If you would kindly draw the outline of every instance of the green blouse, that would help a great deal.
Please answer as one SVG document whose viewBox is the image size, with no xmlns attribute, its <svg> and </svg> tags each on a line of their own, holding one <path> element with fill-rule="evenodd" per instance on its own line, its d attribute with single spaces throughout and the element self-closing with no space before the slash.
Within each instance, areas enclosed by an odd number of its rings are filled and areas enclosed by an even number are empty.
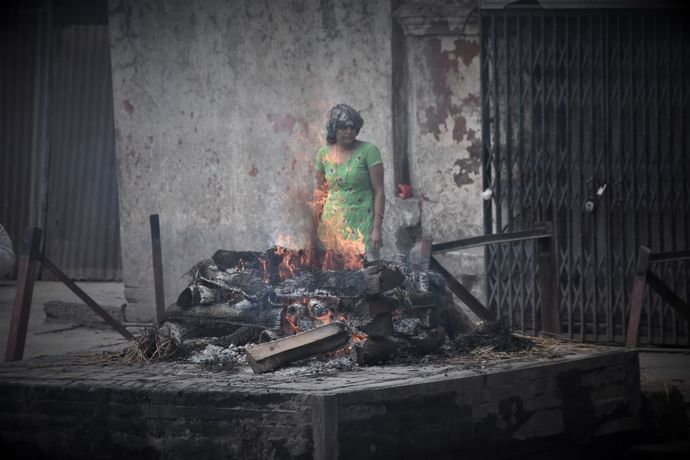
<svg viewBox="0 0 690 460">
<path fill-rule="evenodd" d="M 352 154 L 349 160 L 339 165 L 329 160 L 329 145 L 320 148 L 316 156 L 316 170 L 324 174 L 328 190 L 328 194 L 324 207 L 318 232 L 319 237 L 324 241 L 323 237 L 331 231 L 337 231 L 342 237 L 353 240 L 358 239 L 360 232 L 364 240 L 366 251 L 370 249 L 369 244 L 374 222 L 374 195 L 369 176 L 369 168 L 382 164 L 380 151 L 375 145 L 367 142 L 360 142 L 359 146 Z"/>
</svg>

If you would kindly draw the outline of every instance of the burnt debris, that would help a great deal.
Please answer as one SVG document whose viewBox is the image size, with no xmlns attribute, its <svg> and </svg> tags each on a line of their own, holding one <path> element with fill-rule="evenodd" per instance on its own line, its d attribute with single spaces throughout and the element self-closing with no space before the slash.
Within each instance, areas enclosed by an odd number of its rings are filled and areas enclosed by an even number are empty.
<svg viewBox="0 0 690 460">
<path fill-rule="evenodd" d="M 175 305 L 168 307 L 164 321 L 154 334 L 147 332 L 147 339 L 139 342 L 147 347 L 147 353 L 129 352 L 130 359 L 140 355 L 147 360 L 175 356 L 192 362 L 213 363 L 227 364 L 229 357 L 246 356 L 245 362 L 257 373 L 267 372 L 296 361 L 316 356 L 324 359 L 347 358 L 354 364 L 369 365 L 387 362 L 398 357 L 406 358 L 431 354 L 454 343 L 456 350 L 475 342 L 481 344 L 481 336 L 463 339 L 457 334 L 461 327 L 454 323 L 453 304 L 449 299 L 444 280 L 439 274 L 402 262 L 384 261 L 368 262 L 362 259 L 357 269 L 324 268 L 323 260 L 338 261 L 338 257 L 302 250 L 293 250 L 276 246 L 264 252 L 218 250 L 211 259 L 200 260 L 187 274 L 190 283 L 180 294 Z M 167 347 L 165 356 L 151 352 L 153 335 L 160 336 Z"/>
</svg>

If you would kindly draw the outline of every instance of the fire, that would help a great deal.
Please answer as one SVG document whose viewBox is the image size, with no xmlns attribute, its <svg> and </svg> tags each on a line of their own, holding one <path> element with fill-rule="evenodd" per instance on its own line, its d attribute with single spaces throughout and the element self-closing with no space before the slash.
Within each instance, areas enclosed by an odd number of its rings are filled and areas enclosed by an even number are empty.
<svg viewBox="0 0 690 460">
<path fill-rule="evenodd" d="M 278 268 L 278 273 L 281 280 L 283 280 L 294 277 L 297 272 L 299 267 L 296 258 L 295 253 L 291 251 L 284 247 L 278 246 L 276 249 L 276 254 L 281 256 L 282 258 L 281 262 Z"/>
<path fill-rule="evenodd" d="M 269 283 L 269 279 L 268 264 L 267 260 L 266 260 L 262 257 L 258 259 L 261 265 L 261 271 L 262 281 L 265 283 Z"/>
<path fill-rule="evenodd" d="M 353 343 L 360 343 L 366 341 L 368 337 L 368 335 L 364 333 L 353 332 L 352 331 L 351 336 Z"/>
<path fill-rule="evenodd" d="M 292 334 L 296 334 L 300 332 L 300 329 L 298 325 L 297 326 L 296 318 L 293 317 L 289 315 L 285 315 L 285 320 L 292 333 Z"/>
<path fill-rule="evenodd" d="M 329 309 L 323 314 L 315 317 L 315 318 L 324 324 L 329 324 L 337 320 L 343 322 L 347 321 L 347 317 L 341 314 L 336 317 L 332 310 Z"/>
<path fill-rule="evenodd" d="M 278 269 L 278 274 L 281 280 L 283 280 L 294 277 L 299 274 L 300 270 L 304 268 L 313 268 L 318 266 L 316 259 L 316 255 L 312 249 L 298 250 L 290 236 L 280 234 L 277 239 L 275 250 L 276 255 L 280 256 L 281 260 Z M 269 268 L 265 264 L 264 269 Z"/>
<path fill-rule="evenodd" d="M 354 235 L 346 224 L 342 208 L 335 208 L 328 221 L 322 221 L 319 230 L 319 238 L 323 247 L 326 249 L 321 268 L 324 270 L 361 269 L 363 266 L 363 255 L 365 251 L 364 235 L 359 231 Z"/>
</svg>

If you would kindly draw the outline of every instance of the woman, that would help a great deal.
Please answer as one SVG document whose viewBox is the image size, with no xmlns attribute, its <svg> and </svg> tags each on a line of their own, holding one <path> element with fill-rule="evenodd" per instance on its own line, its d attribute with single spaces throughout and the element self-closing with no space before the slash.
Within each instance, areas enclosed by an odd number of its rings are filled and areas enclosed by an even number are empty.
<svg viewBox="0 0 690 460">
<path fill-rule="evenodd" d="M 316 181 L 318 202 L 323 203 L 323 207 L 316 210 L 319 217 L 318 232 L 319 238 L 326 249 L 339 249 L 333 241 L 333 236 L 350 240 L 362 240 L 369 259 L 376 259 L 382 243 L 382 226 L 385 202 L 383 183 L 384 171 L 380 151 L 373 143 L 357 140 L 357 136 L 363 124 L 360 114 L 347 104 L 339 104 L 331 109 L 327 126 L 327 145 L 319 149 L 316 158 Z"/>
</svg>

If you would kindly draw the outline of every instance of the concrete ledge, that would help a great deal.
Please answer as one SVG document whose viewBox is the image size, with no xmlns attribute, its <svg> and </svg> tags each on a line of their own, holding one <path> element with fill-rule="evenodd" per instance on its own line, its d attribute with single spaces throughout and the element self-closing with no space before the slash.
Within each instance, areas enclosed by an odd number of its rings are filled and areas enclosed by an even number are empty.
<svg viewBox="0 0 690 460">
<path fill-rule="evenodd" d="M 572 355 L 561 359 L 493 364 L 482 369 L 465 369 L 450 365 L 388 366 L 361 368 L 332 375 L 298 375 L 288 368 L 281 372 L 257 375 L 241 370 L 210 370 L 187 364 L 169 363 L 126 366 L 87 355 L 51 357 L 0 365 L 0 442 L 5 452 L 20 452 L 35 458 L 110 458 L 125 454 L 130 458 L 314 458 L 325 459 L 426 457 L 437 454 L 459 453 L 480 455 L 488 450 L 512 448 L 535 440 L 559 437 L 565 442 L 582 443 L 602 434 L 639 428 L 640 392 L 637 352 L 621 350 Z"/>
</svg>

